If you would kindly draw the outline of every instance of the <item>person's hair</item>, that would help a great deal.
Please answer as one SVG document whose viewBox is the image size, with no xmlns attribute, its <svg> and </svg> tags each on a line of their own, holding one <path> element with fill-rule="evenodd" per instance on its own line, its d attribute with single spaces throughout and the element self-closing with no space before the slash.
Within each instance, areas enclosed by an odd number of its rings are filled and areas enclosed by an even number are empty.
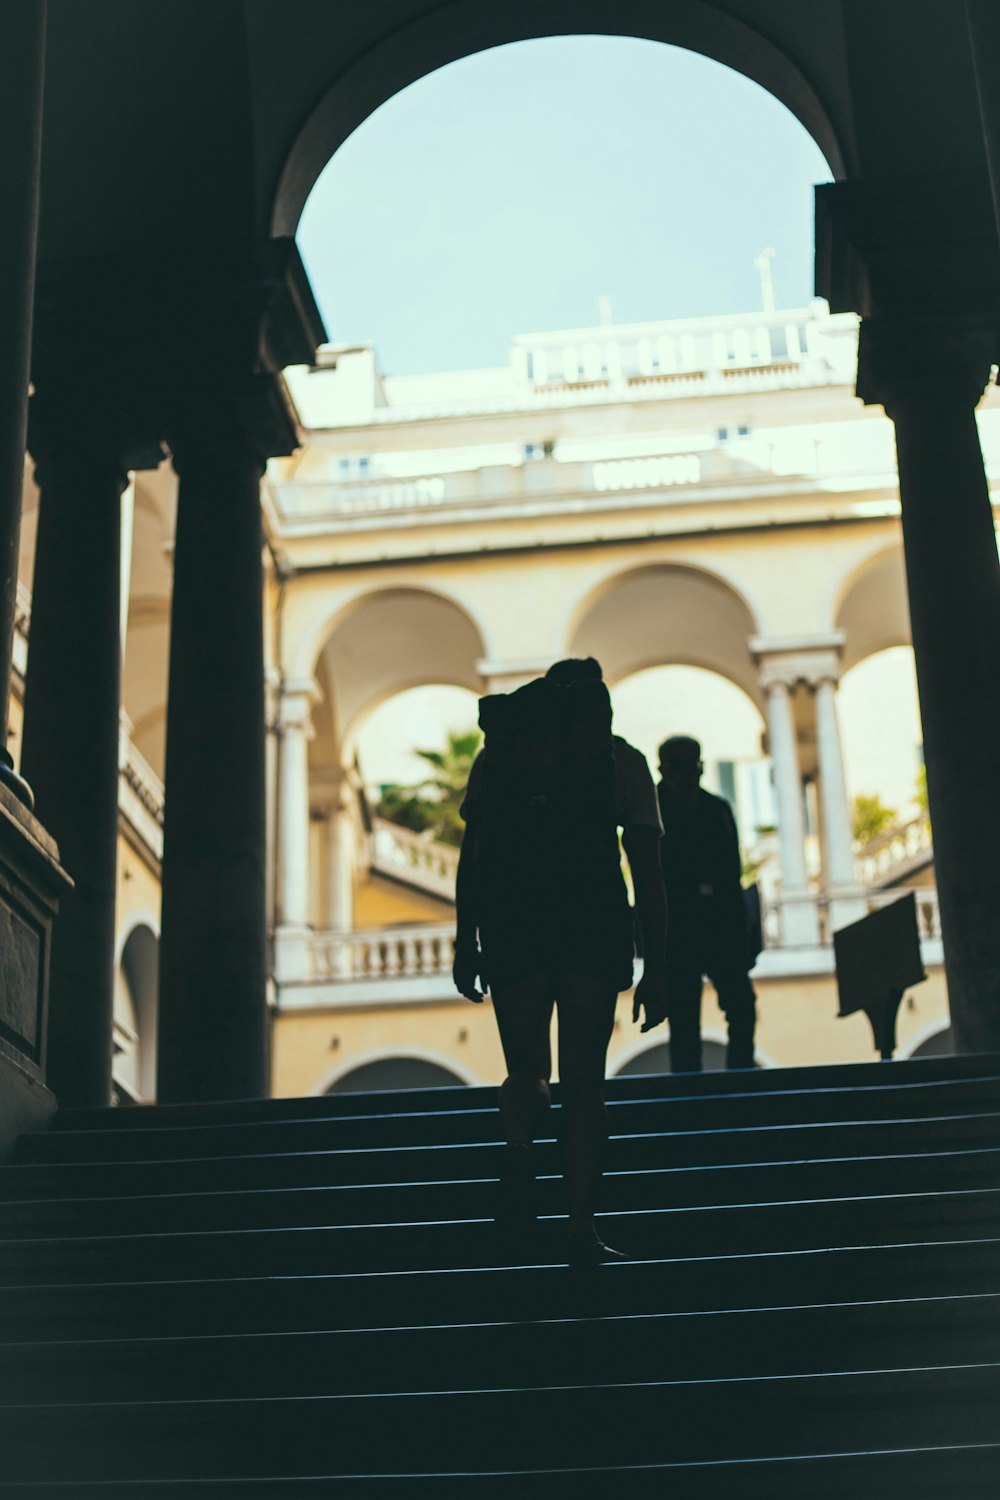
<svg viewBox="0 0 1000 1500">
<path fill-rule="evenodd" d="M 586 681 L 603 681 L 603 675 L 601 665 L 594 657 L 564 659 L 553 664 L 546 672 L 545 677 L 561 685 L 565 685 Z"/>
<path fill-rule="evenodd" d="M 681 758 L 701 761 L 701 745 L 694 737 L 685 735 L 675 735 L 667 738 L 659 747 L 659 759 L 661 763 L 677 758 L 676 752 L 681 752 Z"/>
</svg>

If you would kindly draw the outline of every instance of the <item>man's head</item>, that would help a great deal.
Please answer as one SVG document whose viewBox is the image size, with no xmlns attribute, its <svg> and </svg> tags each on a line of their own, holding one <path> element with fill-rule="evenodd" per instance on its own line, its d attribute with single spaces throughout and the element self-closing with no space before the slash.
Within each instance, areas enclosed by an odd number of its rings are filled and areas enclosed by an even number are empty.
<svg viewBox="0 0 1000 1500">
<path fill-rule="evenodd" d="M 662 779 L 670 795 L 692 799 L 697 793 L 703 768 L 700 743 L 692 736 L 676 735 L 668 738 L 659 746 L 659 762 Z"/>
<path fill-rule="evenodd" d="M 554 663 L 545 674 L 546 678 L 564 686 L 579 682 L 603 680 L 602 668 L 594 657 L 586 658 L 569 658 Z"/>
</svg>

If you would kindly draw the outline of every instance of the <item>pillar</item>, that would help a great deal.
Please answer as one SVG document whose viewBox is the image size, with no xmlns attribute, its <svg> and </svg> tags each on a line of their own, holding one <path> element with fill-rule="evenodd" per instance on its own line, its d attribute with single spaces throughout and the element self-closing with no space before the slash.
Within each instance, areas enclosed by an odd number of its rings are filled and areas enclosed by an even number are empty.
<svg viewBox="0 0 1000 1500">
<path fill-rule="evenodd" d="M 5 206 L 0 218 L 0 495 L 0 779 L 30 806 L 30 793 L 14 773 L 6 742 L 11 684 L 26 427 L 39 198 L 46 13 L 46 0 L 22 0 L 16 5 L 3 6 L 0 16 L 0 173 L 0 200 Z"/>
<path fill-rule="evenodd" d="M 352 794 L 349 784 L 343 780 L 329 808 L 326 832 L 326 918 L 329 928 L 340 933 L 351 932 L 354 920 L 355 834 L 350 808 Z"/>
<path fill-rule="evenodd" d="M 996 764 L 1000 730 L 1000 572 L 993 516 L 974 412 L 987 380 L 996 345 L 970 320 L 879 318 L 863 322 L 858 386 L 865 401 L 880 401 L 894 422 L 910 615 L 921 716 L 949 999 L 956 1051 L 1000 1050 L 1000 812 Z"/>
<path fill-rule="evenodd" d="M 308 744 L 313 734 L 311 716 L 317 690 L 313 682 L 288 681 L 284 684 L 279 704 L 278 716 L 280 740 L 278 817 L 280 858 L 280 924 L 284 927 L 306 928 L 310 922 L 309 794 Z"/>
<path fill-rule="evenodd" d="M 121 694 L 120 607 L 120 499 L 128 478 L 115 444 L 71 415 L 63 420 L 46 411 L 44 394 L 33 399 L 31 442 L 40 494 L 21 764 L 35 795 L 37 815 L 59 843 L 62 860 L 76 886 L 64 899 L 54 937 L 50 976 L 47 1081 L 63 1106 L 104 1106 L 110 1103 L 118 808 L 119 724 Z"/>
<path fill-rule="evenodd" d="M 165 1102 L 264 1097 L 268 1088 L 265 932 L 265 791 L 262 534 L 259 489 L 266 453 L 226 410 L 222 392 L 204 392 L 204 417 L 182 421 L 170 437 L 180 483 L 174 565 L 167 723 L 158 1067 L 158 1097 Z"/>
<path fill-rule="evenodd" d="M 865 916 L 866 904 L 854 875 L 853 831 L 845 778 L 836 699 L 836 675 L 819 676 L 814 688 L 820 791 L 823 818 L 824 872 L 831 932 Z"/>
<path fill-rule="evenodd" d="M 782 915 L 781 928 L 783 944 L 790 946 L 815 945 L 819 939 L 816 907 L 809 890 L 805 858 L 805 835 L 801 782 L 789 686 L 787 682 L 777 677 L 764 682 L 767 701 L 768 728 L 778 814 L 778 832 L 782 877 Z"/>
</svg>

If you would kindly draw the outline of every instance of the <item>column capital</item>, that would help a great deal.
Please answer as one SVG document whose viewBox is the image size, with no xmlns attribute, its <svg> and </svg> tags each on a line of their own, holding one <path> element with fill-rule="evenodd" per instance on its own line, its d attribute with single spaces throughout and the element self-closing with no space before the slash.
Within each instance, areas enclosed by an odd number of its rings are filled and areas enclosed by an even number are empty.
<svg viewBox="0 0 1000 1500">
<path fill-rule="evenodd" d="M 978 403 L 990 378 L 990 369 L 1000 346 L 995 329 L 974 317 L 914 316 L 882 316 L 864 319 L 860 328 L 857 394 L 867 405 L 881 404 L 891 418 L 902 403 L 924 402 L 938 406 L 955 403 L 973 409 Z"/>
<path fill-rule="evenodd" d="M 309 363 L 326 333 L 293 238 L 231 244 L 224 251 L 196 242 L 154 253 L 126 253 L 108 258 L 73 257 L 47 261 L 39 267 L 31 372 L 39 391 L 56 383 L 79 397 L 80 366 L 129 434 L 140 433 L 144 442 L 167 439 L 180 466 L 218 469 L 238 454 L 251 454 L 262 466 L 267 457 L 290 453 L 298 444 L 297 424 L 279 375 L 286 364 Z"/>
<path fill-rule="evenodd" d="M 796 638 L 776 638 L 754 637 L 749 640 L 750 649 L 758 668 L 758 678 L 762 689 L 766 692 L 779 685 L 791 691 L 801 684 L 814 688 L 821 682 L 837 683 L 840 675 L 840 660 L 846 637 L 842 630 L 820 636 Z"/>
<path fill-rule="evenodd" d="M 311 720 L 313 706 L 320 701 L 322 695 L 314 679 L 289 679 L 282 684 L 278 705 L 277 720 L 279 729 L 284 730 L 299 728 L 311 736 L 312 728 Z"/>
<path fill-rule="evenodd" d="M 850 311 L 869 316 L 926 316 L 953 319 L 984 314 L 995 323 L 1000 297 L 1000 264 L 997 257 L 997 234 L 988 176 L 981 166 L 972 165 L 966 170 L 939 170 L 876 176 L 823 184 L 815 189 L 816 227 L 816 292 L 828 300 L 834 312 Z"/>
</svg>

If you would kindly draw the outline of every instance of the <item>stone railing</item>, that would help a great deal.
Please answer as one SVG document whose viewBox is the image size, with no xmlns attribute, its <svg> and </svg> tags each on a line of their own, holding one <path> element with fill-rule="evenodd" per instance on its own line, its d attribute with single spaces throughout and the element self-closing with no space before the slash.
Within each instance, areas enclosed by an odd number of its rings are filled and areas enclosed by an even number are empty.
<svg viewBox="0 0 1000 1500">
<path fill-rule="evenodd" d="M 931 825 L 927 812 L 922 812 L 905 823 L 893 827 L 866 844 L 856 857 L 855 866 L 857 876 L 866 886 L 883 885 L 903 877 L 914 869 L 929 862 L 933 853 Z"/>
<path fill-rule="evenodd" d="M 912 892 L 915 896 L 919 931 L 922 940 L 941 940 L 940 918 L 936 888 L 932 886 L 893 886 L 886 889 L 871 889 L 858 891 L 859 915 L 890 905 Z M 785 946 L 782 940 L 782 911 L 784 905 L 814 904 L 816 909 L 820 946 L 832 945 L 832 934 L 830 916 L 830 899 L 825 892 L 816 891 L 805 897 L 796 895 L 790 902 L 783 902 L 780 894 L 767 904 L 764 914 L 765 945 L 768 950 L 782 950 Z"/>
<path fill-rule="evenodd" d="M 327 930 L 315 930 L 310 937 L 310 969 L 313 982 L 375 980 L 440 976 L 450 978 L 453 962 L 454 923 L 438 925 L 424 924 L 379 928 L 340 934 Z"/>
<path fill-rule="evenodd" d="M 410 830 L 381 818 L 374 818 L 372 822 L 370 863 L 372 871 L 408 882 L 431 894 L 449 900 L 454 900 L 459 850 L 455 847 L 430 839 L 427 835 Z"/>
<path fill-rule="evenodd" d="M 917 922 L 919 934 L 922 940 L 939 940 L 941 936 L 940 914 L 937 890 L 934 886 L 901 888 L 897 887 L 882 891 L 871 891 L 867 893 L 867 904 L 870 911 L 894 904 L 898 900 L 912 891 L 916 899 Z"/>
<path fill-rule="evenodd" d="M 737 494 L 752 489 L 755 482 L 786 481 L 790 473 L 818 480 L 835 477 L 839 485 L 848 485 L 854 470 L 829 467 L 829 457 L 787 454 L 780 447 L 750 446 L 755 439 L 735 439 L 705 450 L 572 461 L 554 457 L 411 478 L 374 477 L 361 480 L 283 480 L 273 475 L 267 480 L 283 522 L 292 525 L 324 521 L 346 525 L 352 521 L 403 526 L 426 521 L 432 513 L 443 518 L 460 511 L 488 510 L 521 514 L 527 508 L 582 501 L 607 507 L 619 501 L 636 505 L 663 505 L 675 497 L 689 503 L 699 486 L 725 484 Z"/>
</svg>

